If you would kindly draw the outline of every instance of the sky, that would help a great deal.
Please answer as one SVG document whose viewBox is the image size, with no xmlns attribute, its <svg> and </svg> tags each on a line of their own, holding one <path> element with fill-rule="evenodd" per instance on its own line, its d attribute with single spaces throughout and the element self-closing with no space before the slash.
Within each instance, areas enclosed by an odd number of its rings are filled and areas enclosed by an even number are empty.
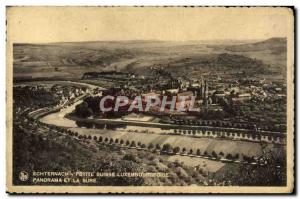
<svg viewBox="0 0 300 199">
<path fill-rule="evenodd" d="M 166 8 L 148 7 L 132 8 L 134 7 L 24 7 L 11 7 L 7 9 L 7 37 L 11 42 L 29 43 L 67 42 L 78 41 L 150 40 L 184 41 L 199 40 L 226 40 L 230 39 L 245 40 L 261 40 L 273 37 L 286 37 L 292 29 L 292 11 L 286 8 L 200 8 L 202 7 L 188 8 L 170 7 Z"/>
</svg>

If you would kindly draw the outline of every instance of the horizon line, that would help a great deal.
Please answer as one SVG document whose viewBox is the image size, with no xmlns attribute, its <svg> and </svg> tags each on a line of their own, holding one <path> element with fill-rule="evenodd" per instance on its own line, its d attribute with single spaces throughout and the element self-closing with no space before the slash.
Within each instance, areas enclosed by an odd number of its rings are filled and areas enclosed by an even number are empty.
<svg viewBox="0 0 300 199">
<path fill-rule="evenodd" d="M 169 40 L 151 39 L 140 39 L 122 40 L 94 40 L 76 41 L 62 41 L 44 42 L 35 42 L 31 43 L 21 42 L 15 42 L 12 44 L 49 44 L 68 43 L 76 43 L 101 42 L 139 42 L 152 42 L 176 42 L 180 43 L 189 42 L 196 42 L 215 41 L 262 41 L 277 38 L 283 39 L 287 39 L 287 37 L 266 37 L 268 38 L 249 39 L 216 39 L 190 40 Z"/>
</svg>

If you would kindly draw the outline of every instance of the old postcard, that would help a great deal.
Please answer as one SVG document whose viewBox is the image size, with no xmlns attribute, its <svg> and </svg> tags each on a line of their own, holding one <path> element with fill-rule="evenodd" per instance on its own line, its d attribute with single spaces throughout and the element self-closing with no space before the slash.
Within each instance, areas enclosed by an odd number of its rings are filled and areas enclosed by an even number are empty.
<svg viewBox="0 0 300 199">
<path fill-rule="evenodd" d="M 294 189 L 294 17 L 293 8 L 283 7 L 87 7 L 13 7 L 7 7 L 7 191 L 11 193 L 291 193 Z"/>
</svg>

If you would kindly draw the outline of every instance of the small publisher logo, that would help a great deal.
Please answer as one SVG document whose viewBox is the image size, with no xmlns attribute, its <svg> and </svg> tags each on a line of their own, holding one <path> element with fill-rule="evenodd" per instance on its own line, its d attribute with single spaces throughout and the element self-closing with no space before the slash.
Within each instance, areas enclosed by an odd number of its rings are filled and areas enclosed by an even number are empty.
<svg viewBox="0 0 300 199">
<path fill-rule="evenodd" d="M 29 174 L 25 171 L 21 171 L 19 174 L 19 179 L 22 181 L 27 181 L 29 177 Z"/>
</svg>

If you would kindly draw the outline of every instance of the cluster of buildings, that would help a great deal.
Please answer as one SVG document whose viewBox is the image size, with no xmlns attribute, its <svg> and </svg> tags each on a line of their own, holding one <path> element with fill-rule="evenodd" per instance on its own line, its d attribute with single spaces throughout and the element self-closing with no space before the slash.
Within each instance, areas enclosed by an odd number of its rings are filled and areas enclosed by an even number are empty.
<svg viewBox="0 0 300 199">
<path fill-rule="evenodd" d="M 245 91 L 241 92 L 240 88 L 229 85 L 227 88 L 224 83 L 220 83 L 221 79 L 218 75 L 217 78 L 210 79 L 201 77 L 200 79 L 185 77 L 187 76 L 179 77 L 173 77 L 170 72 L 168 72 L 161 67 L 152 67 L 152 76 L 146 78 L 137 75 L 111 71 L 107 72 L 93 73 L 85 73 L 83 78 L 114 78 L 114 79 L 122 82 L 115 85 L 110 89 L 119 94 L 134 98 L 137 95 L 150 96 L 148 95 L 157 96 L 168 96 L 171 98 L 174 96 L 178 97 L 183 96 L 189 97 L 185 102 L 184 108 L 188 108 L 191 104 L 191 98 L 195 97 L 196 101 L 193 105 L 200 108 L 200 111 L 204 110 L 207 111 L 224 111 L 219 101 L 224 101 L 225 98 L 229 98 L 233 101 L 244 101 L 252 99 L 252 93 Z M 181 103 L 179 99 L 176 108 Z M 134 75 L 133 79 L 129 78 Z M 125 81 L 124 78 L 128 78 Z"/>
<path fill-rule="evenodd" d="M 51 92 L 56 94 L 61 99 L 60 102 L 62 103 L 68 100 L 71 100 L 79 96 L 84 94 L 85 93 L 89 92 L 89 89 L 85 87 L 79 87 L 71 86 L 56 84 L 57 85 L 53 85 L 50 89 Z"/>
<path fill-rule="evenodd" d="M 184 117 L 192 116 L 204 119 L 212 119 L 216 116 L 221 116 L 216 119 L 222 119 L 223 115 L 230 119 L 235 120 L 239 117 L 239 121 L 249 121 L 249 118 L 256 117 L 261 112 L 261 117 L 264 117 L 265 112 L 271 112 L 273 113 L 285 111 L 284 110 L 272 109 L 266 111 L 265 106 L 262 102 L 268 100 L 271 107 L 274 100 L 277 104 L 273 107 L 285 106 L 286 102 L 286 85 L 281 82 L 274 82 L 248 77 L 243 73 L 233 74 L 223 72 L 210 72 L 197 75 L 197 78 L 184 75 L 178 75 L 175 77 L 169 72 L 162 67 L 151 67 L 151 71 L 148 76 L 111 71 L 92 74 L 84 74 L 85 78 L 92 77 L 102 79 L 113 79 L 114 85 L 103 94 L 103 96 L 108 94 L 119 95 L 123 95 L 133 99 L 137 96 L 167 96 L 171 100 L 174 96 L 178 99 L 176 102 L 176 108 L 182 105 L 180 99 L 181 95 L 187 97 L 184 102 L 184 106 L 187 110 L 192 105 L 198 109 L 198 111 L 175 112 L 171 112 L 167 108 L 162 113 L 159 109 L 160 103 L 158 106 L 151 109 L 151 114 L 168 116 L 181 115 Z M 195 98 L 195 103 L 192 103 L 192 98 Z M 252 122 L 258 122 L 253 120 Z"/>
<path fill-rule="evenodd" d="M 79 87 L 67 85 L 59 84 L 52 85 L 50 84 L 41 84 L 37 85 L 22 85 L 14 87 L 14 89 L 18 89 L 23 91 L 24 95 L 37 96 L 37 93 L 48 93 L 54 96 L 58 99 L 60 103 L 64 103 L 65 101 L 73 99 L 85 93 L 89 92 L 89 89 L 85 87 Z"/>
</svg>

